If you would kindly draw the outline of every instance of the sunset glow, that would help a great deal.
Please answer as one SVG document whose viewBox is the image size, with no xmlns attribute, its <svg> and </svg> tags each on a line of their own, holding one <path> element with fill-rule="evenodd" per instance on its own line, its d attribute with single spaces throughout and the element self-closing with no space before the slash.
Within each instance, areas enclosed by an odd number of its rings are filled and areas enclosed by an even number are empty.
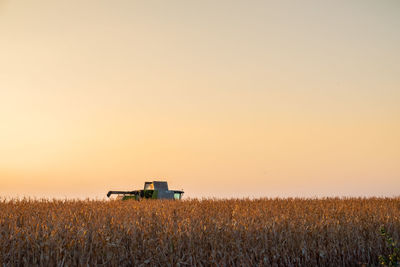
<svg viewBox="0 0 400 267">
<path fill-rule="evenodd" d="M 0 1 L 0 196 L 15 197 L 104 198 L 109 189 L 140 189 L 144 182 L 158 179 L 167 180 L 171 188 L 185 189 L 185 197 L 399 196 L 400 181 L 400 3 L 396 1 L 343 1 L 325 2 L 316 1 L 276 1 L 172 1 Z"/>
</svg>

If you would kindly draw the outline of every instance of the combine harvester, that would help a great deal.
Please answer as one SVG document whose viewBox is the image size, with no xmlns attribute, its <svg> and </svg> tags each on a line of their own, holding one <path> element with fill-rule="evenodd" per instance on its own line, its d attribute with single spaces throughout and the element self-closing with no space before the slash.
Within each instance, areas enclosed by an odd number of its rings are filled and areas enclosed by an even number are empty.
<svg viewBox="0 0 400 267">
<path fill-rule="evenodd" d="M 106 196 L 109 197 L 113 194 L 122 195 L 122 200 L 126 200 L 131 199 L 139 200 L 143 198 L 148 199 L 165 199 L 180 200 L 184 192 L 179 190 L 168 190 L 168 183 L 165 181 L 155 181 L 151 182 L 145 182 L 143 190 L 125 191 L 109 191 Z"/>
</svg>

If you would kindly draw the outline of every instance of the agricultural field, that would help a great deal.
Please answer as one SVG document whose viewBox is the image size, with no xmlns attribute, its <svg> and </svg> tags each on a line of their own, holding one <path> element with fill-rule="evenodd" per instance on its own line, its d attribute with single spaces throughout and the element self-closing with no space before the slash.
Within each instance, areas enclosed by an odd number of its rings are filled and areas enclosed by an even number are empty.
<svg viewBox="0 0 400 267">
<path fill-rule="evenodd" d="M 151 266 L 334 266 L 380 265 L 379 256 L 393 253 L 379 230 L 383 225 L 393 240 L 400 240 L 400 198 L 353 198 L 295 199 L 242 199 L 214 200 L 210 199 L 173 201 L 161 200 L 126 201 L 62 200 L 0 200 L 0 266 L 85 266 L 89 265 L 122 266 L 130 265 Z"/>
</svg>

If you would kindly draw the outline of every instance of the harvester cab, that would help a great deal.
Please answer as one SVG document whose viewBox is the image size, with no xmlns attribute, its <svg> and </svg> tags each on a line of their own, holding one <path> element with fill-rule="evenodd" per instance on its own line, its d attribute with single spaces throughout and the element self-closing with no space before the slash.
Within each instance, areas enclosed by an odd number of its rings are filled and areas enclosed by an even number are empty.
<svg viewBox="0 0 400 267">
<path fill-rule="evenodd" d="M 109 191 L 106 196 L 109 197 L 113 194 L 122 195 L 122 200 L 134 199 L 139 200 L 143 198 L 148 199 L 163 199 L 180 200 L 184 192 L 179 190 L 169 190 L 167 181 L 154 181 L 152 182 L 145 182 L 143 190 L 125 191 Z"/>
</svg>

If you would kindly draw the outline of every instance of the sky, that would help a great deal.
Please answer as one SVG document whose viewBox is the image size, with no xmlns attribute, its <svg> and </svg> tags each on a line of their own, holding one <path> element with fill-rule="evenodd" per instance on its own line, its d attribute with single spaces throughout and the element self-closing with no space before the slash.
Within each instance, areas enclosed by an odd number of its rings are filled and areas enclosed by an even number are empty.
<svg viewBox="0 0 400 267">
<path fill-rule="evenodd" d="M 142 188 L 144 181 L 167 180 L 171 189 L 184 189 L 186 198 L 219 197 L 228 198 L 257 197 L 390 196 L 399 196 L 400 187 L 400 2 L 396 0 L 304 1 L 132 1 L 78 0 L 0 1 L 0 197 L 73 198 L 104 198 L 108 190 L 132 190 Z"/>
</svg>

